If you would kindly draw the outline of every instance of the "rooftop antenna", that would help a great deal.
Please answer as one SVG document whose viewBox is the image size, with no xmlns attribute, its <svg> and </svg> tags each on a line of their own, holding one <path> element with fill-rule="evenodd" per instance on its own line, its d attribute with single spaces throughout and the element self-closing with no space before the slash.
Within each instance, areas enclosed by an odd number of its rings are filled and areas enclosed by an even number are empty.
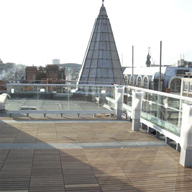
<svg viewBox="0 0 192 192">
<path fill-rule="evenodd" d="M 160 63 L 159 68 L 160 66 L 159 71 L 159 80 L 158 91 L 162 91 L 161 82 L 161 78 L 162 80 L 161 76 L 161 72 L 162 58 L 162 41 L 160 41 Z"/>
<path fill-rule="evenodd" d="M 133 75 L 134 77 L 134 46 L 132 46 L 132 86 L 134 86 L 134 82 L 133 79 L 134 81 Z"/>
<path fill-rule="evenodd" d="M 102 5 L 104 5 L 104 0 L 102 0 Z"/>
</svg>

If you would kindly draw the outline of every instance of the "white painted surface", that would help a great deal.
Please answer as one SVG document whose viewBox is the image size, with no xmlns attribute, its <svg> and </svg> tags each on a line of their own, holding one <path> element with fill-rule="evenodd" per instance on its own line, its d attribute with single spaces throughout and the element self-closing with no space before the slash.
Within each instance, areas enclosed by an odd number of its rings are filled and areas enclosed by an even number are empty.
<svg viewBox="0 0 192 192">
<path fill-rule="evenodd" d="M 4 110 L 5 108 L 5 106 L 8 95 L 7 93 L 4 93 L 0 95 L 0 110 Z"/>
<path fill-rule="evenodd" d="M 182 165 L 185 167 L 192 167 L 192 106 L 186 105 L 188 104 L 183 104 L 182 124 L 181 125 L 181 140 L 180 144 L 181 148 L 180 163 Z"/>
<path fill-rule="evenodd" d="M 117 119 L 121 119 L 122 114 L 123 102 L 124 91 L 124 87 L 122 86 L 116 86 L 115 89 L 115 107 Z"/>
<path fill-rule="evenodd" d="M 142 93 L 140 92 L 134 92 L 133 90 L 132 95 L 132 130 L 135 131 L 139 131 L 140 127 L 140 118 L 141 114 L 142 98 Z"/>
</svg>

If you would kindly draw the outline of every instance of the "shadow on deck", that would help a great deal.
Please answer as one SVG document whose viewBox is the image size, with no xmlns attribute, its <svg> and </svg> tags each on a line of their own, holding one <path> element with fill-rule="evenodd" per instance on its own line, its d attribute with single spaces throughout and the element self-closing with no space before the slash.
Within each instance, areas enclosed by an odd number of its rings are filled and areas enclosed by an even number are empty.
<svg viewBox="0 0 192 192">
<path fill-rule="evenodd" d="M 0 191 L 15 192 L 13 191 L 32 192 L 94 192 L 120 192 L 175 191 L 191 191 L 192 185 L 192 169 L 182 167 L 179 163 L 179 153 L 151 135 L 146 134 L 143 130 L 136 132 L 131 132 L 131 123 L 127 121 L 106 120 L 94 121 L 89 120 L 85 121 L 81 120 L 54 121 L 50 118 L 43 121 L 32 119 L 22 119 L 12 120 L 8 118 L 0 121 Z"/>
</svg>

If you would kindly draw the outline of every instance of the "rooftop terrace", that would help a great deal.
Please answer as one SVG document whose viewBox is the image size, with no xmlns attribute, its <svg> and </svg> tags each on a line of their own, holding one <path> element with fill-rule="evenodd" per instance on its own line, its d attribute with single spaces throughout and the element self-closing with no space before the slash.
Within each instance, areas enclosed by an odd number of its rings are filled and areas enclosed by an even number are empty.
<svg viewBox="0 0 192 192">
<path fill-rule="evenodd" d="M 47 118 L 42 120 L 26 118 L 22 120 L 18 118 L 1 117 L 0 124 L 0 191 L 13 192 L 19 191 L 22 192 L 49 192 L 84 192 L 106 192 L 117 191 L 122 192 L 129 191 L 133 192 L 162 191 L 191 191 L 192 187 L 192 169 L 182 167 L 179 163 L 180 153 L 166 144 L 160 139 L 158 139 L 142 130 L 134 133 L 131 129 L 131 122 L 120 120 L 110 119 L 94 119 L 90 118 L 84 121 L 82 117 L 77 119 L 65 120 L 55 120 Z"/>
<path fill-rule="evenodd" d="M 0 191 L 13 192 L 52 192 L 69 191 L 74 192 L 117 191 L 121 192 L 130 191 L 144 192 L 151 191 L 191 191 L 192 187 L 192 165 L 192 99 L 176 95 L 128 86 L 106 85 L 87 85 L 19 84 L 7 84 L 7 93 L 0 95 Z"/>
</svg>

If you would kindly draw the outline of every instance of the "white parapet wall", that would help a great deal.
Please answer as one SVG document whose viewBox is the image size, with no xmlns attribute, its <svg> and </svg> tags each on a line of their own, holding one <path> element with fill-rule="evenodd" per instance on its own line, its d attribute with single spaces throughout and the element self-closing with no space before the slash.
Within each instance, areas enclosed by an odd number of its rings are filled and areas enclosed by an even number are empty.
<svg viewBox="0 0 192 192">
<path fill-rule="evenodd" d="M 180 160 L 180 164 L 184 166 L 185 167 L 192 167 L 192 106 L 185 104 L 183 104 L 182 124 L 181 127 L 181 134 L 180 139 L 181 139 L 180 143 L 181 149 Z"/>
<path fill-rule="evenodd" d="M 135 131 L 139 131 L 140 127 L 140 122 L 142 103 L 142 94 L 141 92 L 137 92 L 133 91 L 132 94 L 132 130 Z"/>
<path fill-rule="evenodd" d="M 7 93 L 4 93 L 0 95 L 0 110 L 4 110 L 5 109 L 5 105 L 7 100 L 8 95 L 10 97 Z"/>
<path fill-rule="evenodd" d="M 121 119 L 122 114 L 123 102 L 124 88 L 123 86 L 116 86 L 115 89 L 115 108 L 117 119 Z"/>
</svg>

